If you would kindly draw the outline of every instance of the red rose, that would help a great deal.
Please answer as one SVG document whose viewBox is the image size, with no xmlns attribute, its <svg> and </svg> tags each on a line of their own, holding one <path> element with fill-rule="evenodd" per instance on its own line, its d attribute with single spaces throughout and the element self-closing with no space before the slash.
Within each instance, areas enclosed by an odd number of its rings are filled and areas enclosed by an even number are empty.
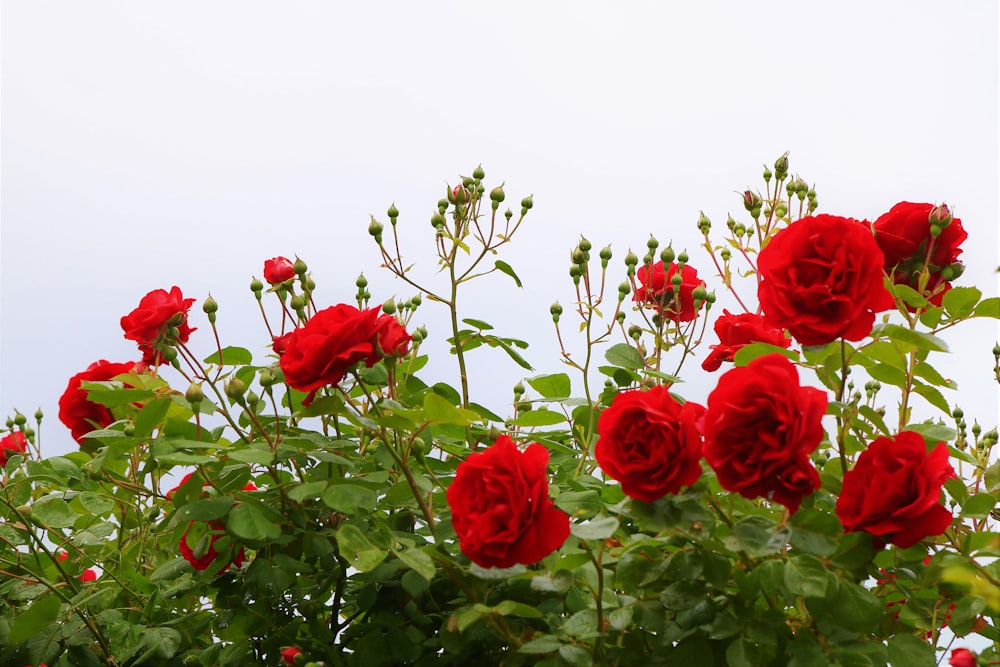
<svg viewBox="0 0 1000 667">
<path fill-rule="evenodd" d="M 73 437 L 78 443 L 82 443 L 87 433 L 94 430 L 104 428 L 116 420 L 107 407 L 88 400 L 88 392 L 80 387 L 83 382 L 97 382 L 110 380 L 116 376 L 132 372 L 137 366 L 136 362 L 111 363 L 105 360 L 99 360 L 89 365 L 87 369 L 71 377 L 64 392 L 59 400 L 59 419 L 71 432 Z"/>
<path fill-rule="evenodd" d="M 411 336 L 395 317 L 388 315 L 382 315 L 377 322 L 379 327 L 376 333 L 376 350 L 380 356 L 391 357 L 400 357 L 407 354 Z"/>
<path fill-rule="evenodd" d="M 0 467 L 5 466 L 8 460 L 8 457 L 14 454 L 23 454 L 27 452 L 27 439 L 23 432 L 19 430 L 15 430 L 0 439 Z"/>
<path fill-rule="evenodd" d="M 876 241 L 885 255 L 884 268 L 895 284 L 906 284 L 917 290 L 920 273 L 927 267 L 930 277 L 924 291 L 933 305 L 940 305 L 943 295 L 950 289 L 949 278 L 955 277 L 953 269 L 945 269 L 958 263 L 958 257 L 962 252 L 959 246 L 968 237 L 960 219 L 954 218 L 942 230 L 936 239 L 931 234 L 931 216 L 940 221 L 941 216 L 950 216 L 946 206 L 937 207 L 928 203 L 899 202 L 872 224 Z M 948 276 L 942 275 L 942 269 Z"/>
<path fill-rule="evenodd" d="M 901 548 L 910 547 L 926 537 L 940 534 L 951 524 L 952 515 L 940 502 L 942 484 L 956 475 L 948 460 L 949 454 L 945 443 L 939 443 L 929 452 L 922 436 L 913 431 L 902 431 L 894 437 L 879 437 L 860 455 L 854 467 L 845 474 L 841 494 L 836 504 L 836 511 L 846 532 L 865 531 L 874 536 L 878 544 L 892 543 Z"/>
<path fill-rule="evenodd" d="M 759 342 L 788 348 L 791 342 L 786 336 L 783 329 L 771 328 L 765 324 L 762 316 L 751 313 L 745 313 L 734 315 L 724 309 L 723 314 L 715 322 L 714 329 L 720 340 L 720 344 L 710 346 L 711 352 L 701 365 L 705 371 L 716 371 L 724 361 L 733 361 L 736 352 L 747 344 Z"/>
<path fill-rule="evenodd" d="M 294 265 L 292 261 L 282 256 L 279 256 L 265 261 L 264 265 L 263 274 L 266 281 L 272 285 L 278 284 L 290 280 L 296 276 Z"/>
<path fill-rule="evenodd" d="M 617 393 L 609 407 L 602 412 L 598 421 L 599 438 L 594 449 L 595 459 L 606 474 L 621 483 L 623 492 L 629 496 L 644 502 L 652 502 L 668 494 L 676 494 L 681 487 L 693 484 L 701 475 L 701 439 L 696 423 L 704 411 L 704 407 L 691 402 L 682 404 L 671 395 L 667 387 L 661 385 L 646 391 L 636 390 Z"/>
<path fill-rule="evenodd" d="M 760 252 L 758 263 L 760 281 L 758 294 L 766 326 L 788 329 L 794 338 L 804 345 L 822 345 L 841 337 L 854 341 L 860 340 L 871 332 L 876 313 L 894 307 L 894 300 L 883 284 L 883 255 L 869 229 L 856 220 L 828 215 L 818 215 L 801 219 L 778 232 Z"/>
<path fill-rule="evenodd" d="M 380 345 L 387 346 L 386 352 L 404 352 L 410 338 L 394 318 L 387 316 L 380 317 L 380 308 L 374 308 L 362 311 L 348 304 L 341 304 L 319 311 L 302 327 L 291 332 L 284 341 L 284 351 L 279 360 L 287 383 L 297 390 L 310 393 L 304 402 L 308 406 L 317 390 L 324 386 L 338 383 L 354 365 L 363 361 L 369 368 L 381 358 Z"/>
<path fill-rule="evenodd" d="M 674 291 L 672 279 L 679 269 L 677 262 L 671 263 L 665 273 L 662 260 L 652 265 L 652 271 L 647 271 L 647 265 L 640 266 L 635 274 L 641 285 L 632 297 L 635 302 L 651 305 L 662 315 L 675 322 L 687 322 L 693 320 L 696 315 L 695 302 L 693 294 L 695 288 L 706 285 L 698 276 L 696 269 L 686 264 L 680 269 L 681 281 L 678 291 Z"/>
<path fill-rule="evenodd" d="M 272 346 L 273 351 L 280 356 L 284 354 L 287 348 L 287 344 L 291 333 L 287 333 L 282 335 L 273 337 Z"/>
<path fill-rule="evenodd" d="M 722 487 L 748 498 L 762 498 L 783 504 L 794 514 L 804 498 L 820 487 L 819 476 L 809 457 L 823 439 L 824 431 L 821 423 L 828 401 L 824 391 L 800 385 L 797 369 L 788 359 L 777 353 L 756 358 L 744 367 L 734 368 L 721 376 L 717 385 L 708 398 L 706 411 L 699 424 L 705 438 L 704 455 L 707 462 L 713 468 Z"/>
<path fill-rule="evenodd" d="M 193 298 L 185 299 L 180 289 L 174 285 L 169 292 L 161 289 L 151 291 L 140 300 L 139 306 L 127 315 L 121 318 L 121 325 L 126 339 L 136 341 L 143 354 L 143 361 L 147 363 L 162 361 L 159 352 L 164 345 L 187 342 L 194 329 L 187 324 L 188 311 L 195 300 Z M 175 326 L 177 330 L 176 338 L 168 336 L 170 326 Z"/>
<path fill-rule="evenodd" d="M 225 523 L 220 520 L 214 520 L 199 522 L 192 520 L 181 537 L 179 543 L 179 550 L 182 556 L 186 560 L 197 570 L 203 571 L 212 565 L 220 555 L 215 548 L 216 543 L 225 533 Z M 235 552 L 229 562 L 222 564 L 217 573 L 220 574 L 231 566 L 239 568 L 245 562 L 245 552 L 241 546 Z M 188 535 L 197 522 L 207 524 L 207 531 L 195 545 L 188 543 Z M 188 482 L 194 473 L 189 473 L 184 476 L 179 484 L 167 493 L 167 498 L 172 499 L 174 495 L 184 484 Z M 251 482 L 243 487 L 243 491 L 256 491 L 257 487 Z M 211 484 L 205 483 L 202 488 L 211 488 Z M 197 548 L 201 555 L 195 554 Z M 207 546 L 202 542 L 207 539 Z M 206 496 L 204 490 L 201 495 Z"/>
<path fill-rule="evenodd" d="M 296 665 L 295 657 L 302 654 L 301 650 L 294 646 L 292 647 L 287 647 L 281 651 L 281 656 L 284 663 L 288 665 Z"/>
<path fill-rule="evenodd" d="M 976 667 L 978 663 L 976 654 L 969 650 L 964 648 L 952 649 L 948 664 L 952 667 Z"/>
<path fill-rule="evenodd" d="M 531 564 L 539 561 L 562 545 L 570 533 L 569 516 L 554 506 L 548 495 L 547 466 L 550 454 L 542 444 L 531 444 L 522 453 L 508 436 L 500 436 L 493 445 L 483 451 L 472 453 L 458 466 L 455 477 L 447 491 L 447 499 L 452 511 L 452 523 L 460 542 L 461 549 L 472 561 L 483 567 L 507 568 L 517 564 Z"/>
</svg>

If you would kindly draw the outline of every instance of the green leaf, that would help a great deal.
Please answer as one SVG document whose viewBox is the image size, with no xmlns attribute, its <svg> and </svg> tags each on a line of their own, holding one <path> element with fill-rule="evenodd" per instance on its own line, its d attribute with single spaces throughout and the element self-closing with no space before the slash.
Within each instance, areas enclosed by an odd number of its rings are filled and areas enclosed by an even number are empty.
<svg viewBox="0 0 1000 667">
<path fill-rule="evenodd" d="M 500 615 L 505 616 L 512 615 L 527 618 L 540 618 L 544 616 L 537 608 L 526 604 L 507 599 L 502 601 L 494 607 L 494 612 Z"/>
<path fill-rule="evenodd" d="M 142 664 L 149 658 L 159 658 L 159 664 L 175 655 L 183 642 L 182 636 L 177 630 L 167 627 L 146 628 L 143 632 L 143 644 L 148 650 L 132 663 L 136 665 Z"/>
<path fill-rule="evenodd" d="M 200 499 L 182 506 L 177 512 L 178 519 L 182 521 L 208 521 L 221 519 L 227 515 L 233 507 L 235 501 L 232 496 L 217 497 Z"/>
<path fill-rule="evenodd" d="M 798 554 L 788 559 L 784 569 L 784 586 L 794 595 L 809 598 L 821 598 L 826 596 L 831 585 L 836 585 L 836 580 L 819 559 L 809 554 Z"/>
<path fill-rule="evenodd" d="M 946 414 L 951 414 L 951 408 L 947 401 L 937 389 L 929 385 L 914 381 L 912 389 L 915 393 L 921 396 L 932 405 Z"/>
<path fill-rule="evenodd" d="M 884 609 L 884 602 L 873 595 L 866 589 L 861 586 L 841 581 L 835 596 L 831 599 L 827 613 L 831 614 L 836 623 L 846 629 L 856 632 L 869 632 L 877 624 L 878 620 Z"/>
<path fill-rule="evenodd" d="M 976 317 L 989 317 L 995 319 L 1000 319 L 1000 297 L 990 297 L 983 300 L 976 306 L 973 314 Z"/>
<path fill-rule="evenodd" d="M 759 557 L 776 553 L 786 546 L 790 533 L 790 527 L 780 527 L 774 522 L 764 517 L 758 516 L 749 516 L 738 523 L 734 528 L 732 534 L 725 538 L 726 547 L 734 551 L 744 551 L 752 557 Z"/>
<path fill-rule="evenodd" d="M 377 494 L 375 490 L 356 484 L 345 482 L 339 482 L 329 486 L 322 494 L 322 499 L 327 506 L 333 509 L 346 514 L 369 514 L 374 510 L 377 503 Z"/>
<path fill-rule="evenodd" d="M 543 635 L 535 634 L 533 639 L 521 645 L 518 651 L 522 653 L 536 655 L 550 653 L 558 650 L 563 645 L 558 638 L 552 635 Z"/>
<path fill-rule="evenodd" d="M 907 376 L 902 370 L 890 365 L 880 363 L 874 365 L 867 369 L 868 374 L 874 379 L 897 387 L 905 387 L 907 383 Z"/>
<path fill-rule="evenodd" d="M 925 362 L 919 362 L 914 369 L 914 375 L 922 378 L 934 385 L 948 388 L 949 389 L 957 389 L 957 384 L 952 380 L 944 378 L 933 366 Z"/>
<path fill-rule="evenodd" d="M 927 333 L 908 329 L 898 324 L 875 324 L 870 336 L 874 338 L 885 337 L 897 341 L 912 345 L 918 349 L 932 351 L 949 352 L 948 347 L 944 340 Z"/>
<path fill-rule="evenodd" d="M 153 391 L 144 389 L 124 388 L 107 389 L 102 383 L 101 388 L 88 391 L 87 400 L 110 408 L 119 407 L 123 405 L 140 402 L 146 399 L 152 398 L 156 395 Z M 83 383 L 81 385 L 84 389 L 89 383 Z"/>
<path fill-rule="evenodd" d="M 326 481 L 316 481 L 297 485 L 289 489 L 287 494 L 290 499 L 296 502 L 301 502 L 308 498 L 317 498 L 322 497 L 324 491 L 327 487 L 329 483 Z"/>
<path fill-rule="evenodd" d="M 217 351 L 204 359 L 205 364 L 229 365 L 236 366 L 248 365 L 252 363 L 252 355 L 250 351 L 240 347 L 232 346 L 228 346 L 219 351 Z"/>
<path fill-rule="evenodd" d="M 73 511 L 68 503 L 63 499 L 59 497 L 44 497 L 32 505 L 33 516 L 50 528 L 67 528 L 72 526 L 80 515 Z"/>
<path fill-rule="evenodd" d="M 915 667 L 936 665 L 936 658 L 934 648 L 931 644 L 912 635 L 900 633 L 888 638 L 888 653 L 890 663 L 895 667 Z"/>
<path fill-rule="evenodd" d="M 977 304 L 982 296 L 982 292 L 978 289 L 974 287 L 954 287 L 945 293 L 942 299 L 942 305 L 953 319 L 959 319 L 967 317 L 973 313 Z"/>
<path fill-rule="evenodd" d="M 780 346 L 758 342 L 745 345 L 738 350 L 734 356 L 734 365 L 738 367 L 744 367 L 756 358 L 770 354 L 780 354 L 791 360 L 796 361 L 800 358 L 797 351 L 788 349 Z"/>
<path fill-rule="evenodd" d="M 571 382 L 568 374 L 561 373 L 546 375 L 540 375 L 526 380 L 529 385 L 543 397 L 551 400 L 564 399 L 569 397 L 571 392 Z"/>
<path fill-rule="evenodd" d="M 84 492 L 77 496 L 75 500 L 79 502 L 84 509 L 94 516 L 102 516 L 110 512 L 114 509 L 115 505 L 114 501 L 110 498 L 106 496 L 91 492 Z"/>
<path fill-rule="evenodd" d="M 429 582 L 433 580 L 436 571 L 436 567 L 432 558 L 425 552 L 417 548 L 399 550 L 396 554 L 402 561 L 422 577 Z"/>
<path fill-rule="evenodd" d="M 367 572 L 372 570 L 386 558 L 388 551 L 373 544 L 361 530 L 352 524 L 345 524 L 337 530 L 336 536 L 339 553 L 350 562 L 353 567 L 362 572 Z"/>
<path fill-rule="evenodd" d="M 36 599 L 25 611 L 14 618 L 10 631 L 9 638 L 10 642 L 14 644 L 33 637 L 52 624 L 58 616 L 60 608 L 60 601 L 58 597 L 50 594 Z"/>
<path fill-rule="evenodd" d="M 149 576 L 149 581 L 166 581 L 173 580 L 192 569 L 191 564 L 184 558 L 178 557 L 164 563 L 157 567 Z"/>
<path fill-rule="evenodd" d="M 513 420 L 513 424 L 517 426 L 531 427 L 548 426 L 568 422 L 567 417 L 560 413 L 545 409 L 539 409 L 520 413 L 517 418 Z"/>
<path fill-rule="evenodd" d="M 495 260 L 495 267 L 502 272 L 511 277 L 519 288 L 523 287 L 521 281 L 509 264 L 501 260 Z"/>
<path fill-rule="evenodd" d="M 589 652 L 580 645 L 567 644 L 559 647 L 559 655 L 565 663 L 574 667 L 589 667 L 593 664 L 593 660 Z"/>
<path fill-rule="evenodd" d="M 226 522 L 227 530 L 238 538 L 253 542 L 266 542 L 276 540 L 281 534 L 281 528 L 262 507 L 261 503 L 251 500 L 246 500 L 232 508 L 228 515 Z"/>
<path fill-rule="evenodd" d="M 907 425 L 903 430 L 913 431 L 920 434 L 924 438 L 926 443 L 930 445 L 935 445 L 941 442 L 949 443 L 955 440 L 956 434 L 955 430 L 942 424 L 926 423 L 916 423 Z"/>
<path fill-rule="evenodd" d="M 479 416 L 471 411 L 455 407 L 447 399 L 432 391 L 425 393 L 423 404 L 425 416 L 428 421 L 448 423 L 460 426 L 466 426 L 479 421 Z"/>
<path fill-rule="evenodd" d="M 170 407 L 174 403 L 168 398 L 157 398 L 144 405 L 135 418 L 135 427 L 134 436 L 138 438 L 144 438 L 149 436 L 157 426 L 159 426 L 165 417 Z"/>
<path fill-rule="evenodd" d="M 590 540 L 603 540 L 611 537 L 617 529 L 619 525 L 619 518 L 608 516 L 600 516 L 583 523 L 576 523 L 571 525 L 571 533 L 579 539 Z"/>
<path fill-rule="evenodd" d="M 249 448 L 245 449 L 233 449 L 225 452 L 226 457 L 232 460 L 247 463 L 253 463 L 266 466 L 274 463 L 275 456 L 269 449 L 261 448 Z"/>
<path fill-rule="evenodd" d="M 589 490 L 585 491 L 572 491 L 560 493 L 555 499 L 555 505 L 560 509 L 572 516 L 592 516 L 601 510 L 604 506 L 599 493 L 597 490 Z"/>
<path fill-rule="evenodd" d="M 482 320 L 475 319 L 471 318 L 466 318 L 461 321 L 480 330 L 492 330 L 494 327 L 490 324 Z"/>
<path fill-rule="evenodd" d="M 990 514 L 996 504 L 996 499 L 992 494 L 986 493 L 982 493 L 971 496 L 962 504 L 962 517 L 983 518 Z"/>
<path fill-rule="evenodd" d="M 630 345 L 623 343 L 612 345 L 605 353 L 605 359 L 612 365 L 632 370 L 640 369 L 645 366 L 645 360 L 640 352 Z"/>
<path fill-rule="evenodd" d="M 484 336 L 483 339 L 490 347 L 499 347 L 516 363 L 522 368 L 529 371 L 535 370 L 518 352 L 513 349 L 512 344 L 522 348 L 527 347 L 527 344 L 513 339 L 504 339 L 494 336 Z"/>
<path fill-rule="evenodd" d="M 896 284 L 891 287 L 894 295 L 902 299 L 904 303 L 915 308 L 925 308 L 930 305 L 928 300 L 922 295 L 910 286 L 903 284 Z"/>
<path fill-rule="evenodd" d="M 819 510 L 806 508 L 799 510 L 790 520 L 791 529 L 790 542 L 794 547 L 806 553 L 824 557 L 829 556 L 836 552 L 842 530 L 840 522 L 837 517 Z"/>
</svg>

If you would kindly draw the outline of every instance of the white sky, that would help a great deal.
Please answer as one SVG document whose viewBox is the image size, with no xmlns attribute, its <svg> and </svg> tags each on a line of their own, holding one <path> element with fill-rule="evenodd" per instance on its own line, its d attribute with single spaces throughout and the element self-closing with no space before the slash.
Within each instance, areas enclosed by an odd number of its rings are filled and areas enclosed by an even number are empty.
<svg viewBox="0 0 1000 667">
<path fill-rule="evenodd" d="M 365 230 L 395 200 L 411 258 L 433 277 L 429 217 L 446 184 L 482 162 L 490 184 L 504 179 L 510 203 L 533 191 L 536 208 L 506 258 L 525 280 L 520 292 L 504 276 L 488 279 L 464 315 L 489 320 L 499 332 L 533 342 L 526 355 L 540 373 L 561 371 L 547 313 L 552 300 L 573 301 L 566 253 L 582 233 L 598 248 L 611 242 L 618 271 L 627 247 L 644 248 L 649 233 L 691 250 L 692 264 L 711 276 L 694 227 L 700 208 L 721 228 L 728 212 L 742 213 L 736 191 L 759 183 L 760 166 L 790 149 L 792 170 L 816 185 L 823 212 L 872 220 L 900 200 L 947 202 L 968 228 L 966 283 L 997 294 L 998 4 L 982 1 L 603 3 L 592 2 L 478 3 L 42 2 L 4 0 L 2 7 L 2 292 L 0 296 L 0 410 L 46 411 L 45 448 L 50 455 L 76 446 L 56 419 L 56 403 L 69 377 L 99 358 L 122 362 L 138 356 L 117 323 L 148 290 L 175 285 L 196 299 L 193 346 L 207 355 L 212 347 L 199 303 L 210 290 L 219 302 L 223 343 L 250 346 L 262 361 L 266 336 L 247 285 L 268 257 L 299 254 L 311 264 L 322 306 L 351 300 L 357 273 L 366 272 L 376 301 L 413 291 L 376 269 L 377 253 Z M 965 411 L 992 425 L 997 420 L 991 353 L 997 326 L 985 322 L 951 343 L 962 352 L 937 367 L 960 382 Z M 510 386 L 525 374 L 496 353 L 473 356 L 474 398 L 504 412 Z M 440 311 L 427 303 L 417 315 L 438 342 L 446 334 Z M 698 363 L 690 364 L 690 398 L 701 401 L 714 379 L 698 381 Z M 444 359 L 431 379 L 456 380 Z"/>
</svg>

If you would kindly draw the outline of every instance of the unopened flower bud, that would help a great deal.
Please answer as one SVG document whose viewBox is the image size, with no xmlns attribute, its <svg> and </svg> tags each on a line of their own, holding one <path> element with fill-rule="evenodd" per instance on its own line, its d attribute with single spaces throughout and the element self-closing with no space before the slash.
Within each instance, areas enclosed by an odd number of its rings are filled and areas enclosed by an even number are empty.
<svg viewBox="0 0 1000 667">
<path fill-rule="evenodd" d="M 410 304 L 411 308 L 415 309 L 422 304 L 422 298 L 419 294 L 415 294 L 410 300 Z"/>
<path fill-rule="evenodd" d="M 706 235 L 710 232 L 711 226 L 711 222 L 709 218 L 705 215 L 703 211 L 700 211 L 699 218 L 697 222 L 697 227 L 702 234 Z"/>
<path fill-rule="evenodd" d="M 43 412 L 41 408 L 39 407 L 34 414 L 34 416 L 36 423 L 40 423 L 42 421 L 43 417 Z"/>
<path fill-rule="evenodd" d="M 976 437 L 977 437 L 981 434 L 982 428 L 978 422 L 974 422 L 974 423 L 971 429 L 972 434 Z"/>
<path fill-rule="evenodd" d="M 668 265 L 674 261 L 675 257 L 674 251 L 671 246 L 668 245 L 660 254 L 660 259 L 663 261 L 664 265 Z"/>
<path fill-rule="evenodd" d="M 261 293 L 263 289 L 263 282 L 255 278 L 251 282 L 250 287 L 251 291 L 255 293 L 258 299 L 262 298 L 260 297 Z"/>
<path fill-rule="evenodd" d="M 258 380 L 261 386 L 266 389 L 274 384 L 275 384 L 276 379 L 270 368 L 262 368 L 259 373 Z"/>
<path fill-rule="evenodd" d="M 612 250 L 610 246 L 606 246 L 599 251 L 599 256 L 603 263 L 607 263 L 612 257 Z"/>
<path fill-rule="evenodd" d="M 387 210 L 387 214 L 392 224 L 396 224 L 396 219 L 398 216 L 399 212 L 397 208 L 393 202 Z"/>
<path fill-rule="evenodd" d="M 259 402 L 260 398 L 254 391 L 248 391 L 246 399 L 247 404 L 252 410 Z"/>
<path fill-rule="evenodd" d="M 933 229 L 935 225 L 943 229 L 951 224 L 953 217 L 948 206 L 946 204 L 942 204 L 935 207 L 929 212 L 928 220 Z"/>
<path fill-rule="evenodd" d="M 775 161 L 774 166 L 775 174 L 778 180 L 784 179 L 787 174 L 789 166 L 788 153 L 786 152 Z"/>
<path fill-rule="evenodd" d="M 449 204 L 449 199 L 440 199 L 438 202 L 438 209 L 442 216 L 447 209 Z"/>
<path fill-rule="evenodd" d="M 628 330 L 628 336 L 635 340 L 639 340 L 642 334 L 642 331 L 640 327 L 636 325 L 631 325 Z"/>
<path fill-rule="evenodd" d="M 443 215 L 439 213 L 434 213 L 431 218 L 431 225 L 437 229 L 439 229 L 444 226 L 445 222 Z"/>
<path fill-rule="evenodd" d="M 706 303 L 710 306 L 716 302 L 716 296 L 714 291 L 708 292 L 705 298 Z"/>
<path fill-rule="evenodd" d="M 513 393 L 516 399 L 520 399 L 521 396 L 525 393 L 526 389 L 523 383 L 519 381 L 519 382 L 514 385 L 513 389 Z"/>
<path fill-rule="evenodd" d="M 505 200 L 505 193 L 502 186 L 497 186 L 491 190 L 489 196 L 491 201 L 498 205 Z"/>
<path fill-rule="evenodd" d="M 682 251 L 677 257 L 677 261 L 680 266 L 684 265 L 689 261 L 689 257 L 686 251 Z"/>
<path fill-rule="evenodd" d="M 425 326 L 420 326 L 415 330 L 413 335 L 415 341 L 418 334 L 419 336 L 419 340 L 423 340 L 427 338 L 428 332 Z"/>
<path fill-rule="evenodd" d="M 631 267 L 635 267 L 638 263 L 639 259 L 637 255 L 630 250 L 625 257 L 625 262 L 626 266 Z"/>
<path fill-rule="evenodd" d="M 214 298 L 209 294 L 207 298 L 204 300 L 202 308 L 205 313 L 210 315 L 216 313 L 218 309 L 218 304 Z"/>
<path fill-rule="evenodd" d="M 396 313 L 397 307 L 394 300 L 391 298 L 383 303 L 382 308 L 383 313 L 388 315 L 392 315 Z"/>
<path fill-rule="evenodd" d="M 952 264 L 942 267 L 941 272 L 941 277 L 948 281 L 955 280 L 963 274 L 965 269 L 964 265 L 960 261 Z"/>
<path fill-rule="evenodd" d="M 301 276 L 307 273 L 308 267 L 306 263 L 302 260 L 296 256 L 296 260 L 293 264 L 293 268 L 296 274 Z"/>
<path fill-rule="evenodd" d="M 1000 344 L 995 344 L 995 345 L 992 351 L 994 356 L 1000 358 Z"/>
<path fill-rule="evenodd" d="M 582 265 L 586 263 L 587 257 L 585 252 L 579 248 L 575 248 L 571 253 L 571 260 L 574 264 L 578 265 Z"/>
<path fill-rule="evenodd" d="M 306 302 L 305 297 L 300 294 L 296 294 L 292 296 L 289 302 L 290 307 L 295 311 L 299 311 L 304 309 Z"/>
<path fill-rule="evenodd" d="M 770 169 L 765 165 L 764 167 L 763 176 L 765 183 L 769 183 L 773 175 Z"/>
<path fill-rule="evenodd" d="M 463 185 L 458 185 L 453 188 L 450 193 L 451 195 L 450 200 L 454 203 L 463 204 L 469 201 L 470 195 L 467 186 Z"/>
<path fill-rule="evenodd" d="M 485 177 L 485 173 L 480 164 L 473 170 L 472 174 L 473 178 L 477 180 L 481 180 Z"/>
<path fill-rule="evenodd" d="M 683 281 L 683 279 L 680 273 L 681 272 L 677 272 L 672 276 L 670 281 L 673 286 L 675 291 L 677 291 L 681 285 Z"/>
<path fill-rule="evenodd" d="M 513 215 L 513 211 L 509 208 L 505 210 L 504 216 L 508 223 L 511 219 Z"/>
<path fill-rule="evenodd" d="M 383 225 L 373 218 L 372 218 L 368 228 L 368 233 L 377 240 L 376 241 L 380 242 L 381 237 L 383 230 Z"/>
<path fill-rule="evenodd" d="M 755 209 L 759 210 L 761 206 L 761 198 L 749 189 L 743 193 L 743 203 L 746 210 L 752 213 Z"/>
<path fill-rule="evenodd" d="M 203 401 L 204 395 L 202 390 L 199 384 L 192 383 L 185 393 L 185 398 L 190 404 L 195 405 Z"/>
<path fill-rule="evenodd" d="M 521 200 L 522 215 L 533 207 L 533 196 L 527 196 Z"/>
<path fill-rule="evenodd" d="M 700 285 L 694 289 L 692 293 L 693 297 L 696 301 L 707 301 L 708 293 L 704 286 Z"/>
<path fill-rule="evenodd" d="M 569 272 L 570 277 L 572 278 L 575 284 L 578 284 L 582 273 L 580 266 L 576 264 L 572 264 L 570 267 Z"/>
<path fill-rule="evenodd" d="M 247 390 L 246 384 L 238 378 L 234 377 L 225 383 L 225 392 L 228 397 L 236 401 L 240 400 Z"/>
<path fill-rule="evenodd" d="M 800 201 L 804 201 L 804 200 L 809 189 L 809 185 L 799 178 L 796 178 L 794 182 L 796 195 Z"/>
<path fill-rule="evenodd" d="M 15 425 L 22 427 L 28 422 L 26 416 L 19 412 L 17 412 L 13 420 Z"/>
<path fill-rule="evenodd" d="M 169 363 L 173 363 L 177 358 L 178 354 L 176 350 L 171 347 L 167 347 L 161 351 L 161 355 L 163 359 Z"/>
<path fill-rule="evenodd" d="M 9 417 L 7 417 L 6 422 L 6 426 L 8 430 L 12 430 L 15 425 L 15 423 L 13 419 Z"/>
<path fill-rule="evenodd" d="M 134 423 L 129 422 L 124 425 L 122 432 L 124 436 L 128 437 L 132 437 L 135 431 L 135 427 Z"/>
<path fill-rule="evenodd" d="M 961 420 L 964 416 L 964 412 L 961 408 L 956 406 L 952 412 L 952 416 L 957 420 Z"/>
<path fill-rule="evenodd" d="M 786 207 L 783 203 L 779 203 L 776 207 L 774 212 L 777 218 L 781 219 L 785 218 L 788 212 L 787 205 Z"/>
<path fill-rule="evenodd" d="M 626 318 L 626 315 L 624 311 L 619 310 L 616 315 L 615 318 L 616 320 L 619 324 L 623 324 Z"/>
<path fill-rule="evenodd" d="M 625 281 L 619 284 L 618 290 L 619 296 L 619 301 L 621 301 L 630 293 L 631 289 L 629 282 Z"/>
<path fill-rule="evenodd" d="M 557 301 L 550 306 L 550 314 L 555 322 L 557 322 L 563 311 L 562 307 Z"/>
<path fill-rule="evenodd" d="M 720 256 L 723 262 L 728 262 L 731 257 L 731 251 L 727 248 L 723 248 L 720 252 Z"/>
<path fill-rule="evenodd" d="M 651 252 L 655 252 L 656 248 L 660 247 L 659 246 L 659 242 L 656 238 L 651 235 L 647 242 L 647 247 Z"/>
</svg>

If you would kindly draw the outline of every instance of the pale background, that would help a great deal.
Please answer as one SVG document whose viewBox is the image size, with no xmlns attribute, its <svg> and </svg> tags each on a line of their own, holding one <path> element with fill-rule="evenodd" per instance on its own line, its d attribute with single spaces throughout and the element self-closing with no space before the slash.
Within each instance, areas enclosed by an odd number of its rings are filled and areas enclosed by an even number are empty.
<svg viewBox="0 0 1000 667">
<path fill-rule="evenodd" d="M 76 447 L 56 418 L 56 403 L 69 377 L 98 358 L 121 361 L 137 358 L 117 323 L 148 290 L 176 285 L 194 298 L 192 346 L 204 356 L 213 349 L 200 303 L 210 290 L 218 301 L 223 343 L 248 346 L 264 362 L 267 338 L 247 285 L 266 259 L 279 254 L 306 258 L 317 281 L 320 307 L 352 299 L 356 275 L 366 272 L 376 302 L 414 292 L 377 269 L 378 254 L 366 232 L 370 213 L 387 223 L 384 211 L 395 200 L 409 258 L 433 279 L 429 217 L 448 184 L 483 163 L 489 185 L 504 180 L 510 205 L 534 192 L 535 209 L 504 259 L 516 268 L 526 287 L 518 291 L 504 275 L 487 278 L 465 311 L 533 344 L 525 354 L 540 373 L 561 371 L 548 313 L 551 301 L 573 302 L 567 254 L 580 235 L 614 248 L 612 291 L 621 278 L 623 253 L 631 246 L 641 255 L 649 234 L 689 249 L 692 264 L 716 287 L 694 226 L 701 209 L 721 228 L 728 213 L 743 215 L 737 191 L 759 184 L 762 165 L 790 149 L 792 170 L 817 186 L 822 211 L 872 220 L 900 200 L 947 202 L 971 233 L 963 257 L 970 269 L 959 283 L 997 294 L 997 4 L 991 1 L 600 3 L 595 2 L 503 3 L 21 2 L 2 3 L 2 325 L 0 331 L 0 410 L 44 411 L 43 448 L 50 455 Z M 937 366 L 960 383 L 965 412 L 990 426 L 998 419 L 990 350 L 998 336 L 995 322 L 984 322 L 949 340 L 958 351 Z M 473 398 L 505 414 L 512 384 L 527 374 L 494 351 L 476 351 L 472 356 Z M 426 301 L 416 318 L 430 329 L 432 353 L 446 334 L 442 311 Z M 683 393 L 702 402 L 714 381 L 693 364 Z M 449 359 L 430 366 L 425 379 L 458 382 Z"/>
</svg>

